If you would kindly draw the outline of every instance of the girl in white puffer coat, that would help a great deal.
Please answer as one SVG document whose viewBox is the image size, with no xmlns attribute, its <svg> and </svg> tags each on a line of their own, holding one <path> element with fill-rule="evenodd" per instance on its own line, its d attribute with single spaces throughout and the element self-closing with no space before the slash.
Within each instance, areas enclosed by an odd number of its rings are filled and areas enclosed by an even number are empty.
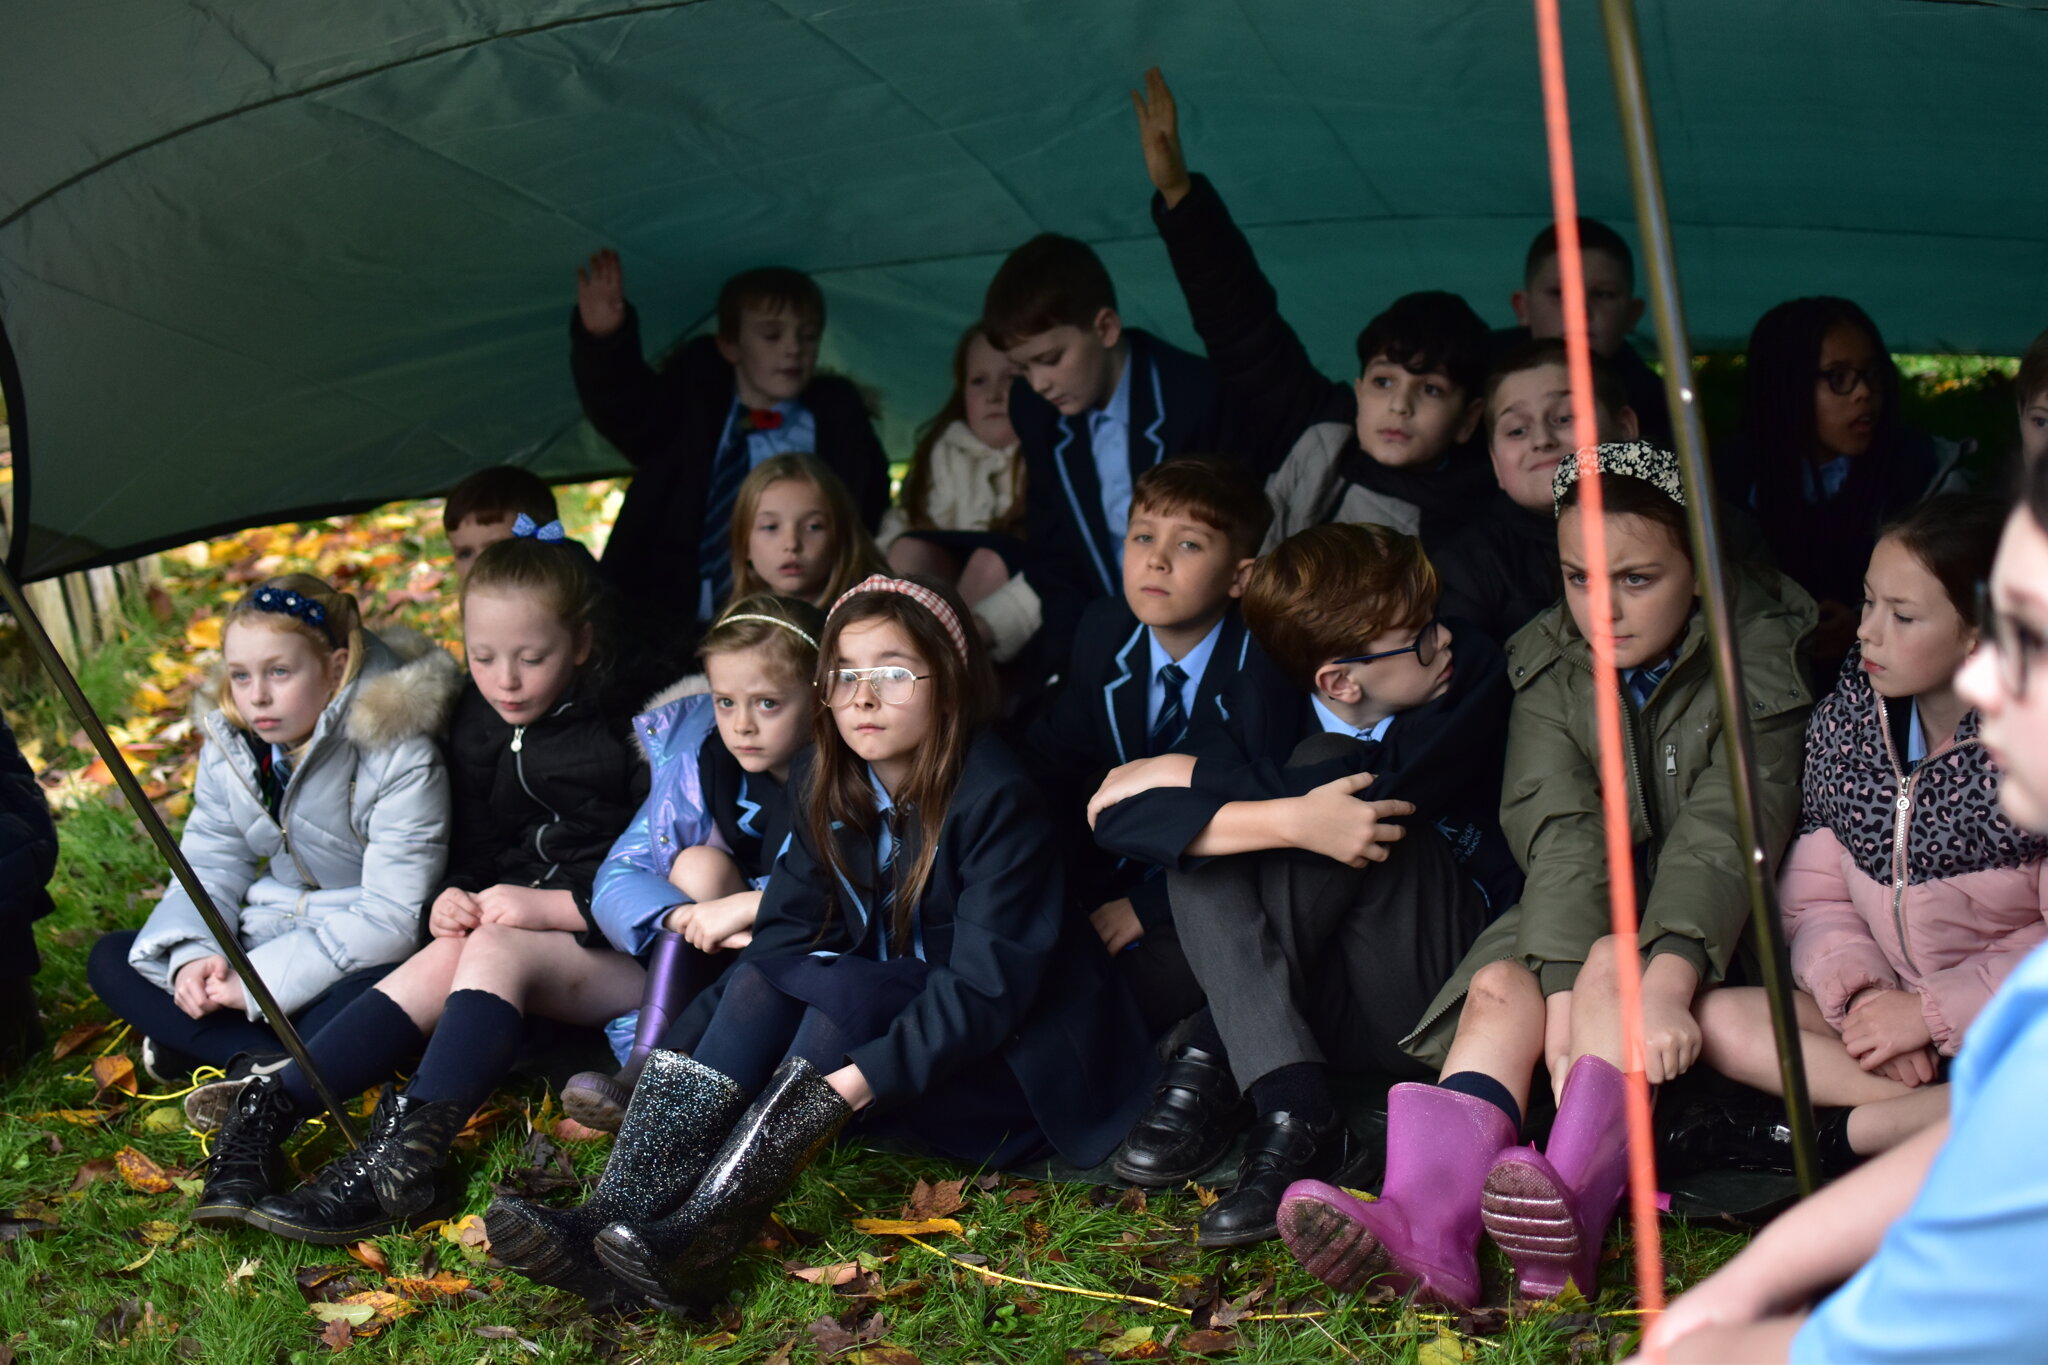
<svg viewBox="0 0 2048 1365">
<path fill-rule="evenodd" d="M 224 678 L 203 699 L 215 705 L 198 718 L 206 737 L 182 850 L 279 1004 L 303 1030 L 315 1027 L 415 949 L 421 907 L 441 883 L 448 847 L 450 789 L 437 740 L 461 682 L 453 656 L 415 636 L 385 640 L 363 629 L 356 599 L 307 574 L 268 579 L 232 606 L 223 623 Z M 183 887 L 174 882 L 141 929 L 103 936 L 90 955 L 87 974 L 100 998 L 143 1037 L 145 1067 L 163 1082 L 203 1064 L 226 1067 L 237 1054 L 278 1052 L 277 1040 Z"/>
</svg>

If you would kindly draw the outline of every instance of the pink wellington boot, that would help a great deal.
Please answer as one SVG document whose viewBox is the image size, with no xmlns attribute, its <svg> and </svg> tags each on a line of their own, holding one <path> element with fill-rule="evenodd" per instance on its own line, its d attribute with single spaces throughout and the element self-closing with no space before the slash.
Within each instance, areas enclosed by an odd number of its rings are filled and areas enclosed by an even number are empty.
<svg viewBox="0 0 2048 1365">
<path fill-rule="evenodd" d="M 1595 1298 L 1602 1242 L 1627 1185 L 1627 1143 L 1624 1075 L 1610 1063 L 1590 1055 L 1580 1057 L 1568 1073 L 1546 1152 L 1520 1146 L 1501 1154 L 1485 1178 L 1482 1208 L 1485 1230 L 1515 1265 L 1521 1295 L 1532 1298 L 1555 1297 L 1571 1282 L 1589 1299 Z"/>
<path fill-rule="evenodd" d="M 1476 1097 L 1426 1084 L 1403 1083 L 1389 1091 L 1387 1165 L 1381 1200 L 1362 1201 L 1329 1184 L 1312 1180 L 1297 1181 L 1285 1191 L 1277 1215 L 1279 1235 L 1299 1262 L 1327 1284 L 1344 1292 L 1354 1292 L 1369 1278 L 1381 1275 L 1404 1291 L 1414 1289 L 1418 1299 L 1471 1307 L 1481 1295 L 1476 1254 L 1481 1227 L 1479 1201 L 1481 1185 L 1495 1158 L 1515 1141 L 1515 1129 L 1501 1109 Z"/>
</svg>

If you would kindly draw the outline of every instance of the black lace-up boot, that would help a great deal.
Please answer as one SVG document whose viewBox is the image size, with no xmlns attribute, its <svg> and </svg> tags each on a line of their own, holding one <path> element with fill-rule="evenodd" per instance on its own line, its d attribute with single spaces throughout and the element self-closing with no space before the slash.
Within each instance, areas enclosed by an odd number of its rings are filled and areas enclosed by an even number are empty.
<svg viewBox="0 0 2048 1365">
<path fill-rule="evenodd" d="M 250 1077 L 235 1097 L 235 1103 L 222 1122 L 207 1162 L 204 1186 L 190 1219 L 199 1225 L 224 1226 L 243 1223 L 255 1204 L 287 1185 L 288 1170 L 283 1155 L 283 1144 L 302 1122 L 302 1116 L 275 1074 Z"/>
<path fill-rule="evenodd" d="M 466 1118 L 447 1102 L 420 1103 L 385 1087 L 361 1147 L 337 1158 L 297 1191 L 261 1199 L 246 1215 L 245 1222 L 290 1240 L 335 1246 L 446 1216 L 461 1206 L 462 1186 L 447 1168 L 448 1146 Z"/>
<path fill-rule="evenodd" d="M 640 1224 L 614 1222 L 596 1235 L 595 1250 L 606 1266 L 636 1294 L 672 1315 L 687 1316 L 717 1297 L 734 1254 L 751 1238 L 800 1172 L 851 1116 L 849 1106 L 809 1063 L 798 1057 L 783 1061 L 767 1087 L 741 1117 L 688 1198 L 677 1209 L 658 1220 Z"/>
<path fill-rule="evenodd" d="M 746 1095 L 732 1079 L 678 1052 L 656 1049 L 647 1055 L 601 1180 L 582 1206 L 558 1210 L 516 1196 L 496 1199 L 485 1216 L 493 1257 L 532 1280 L 580 1294 L 596 1303 L 611 1302 L 627 1291 L 596 1256 L 592 1238 L 614 1221 L 635 1225 L 651 1222 L 674 1210 L 689 1196 L 746 1106 Z"/>
</svg>

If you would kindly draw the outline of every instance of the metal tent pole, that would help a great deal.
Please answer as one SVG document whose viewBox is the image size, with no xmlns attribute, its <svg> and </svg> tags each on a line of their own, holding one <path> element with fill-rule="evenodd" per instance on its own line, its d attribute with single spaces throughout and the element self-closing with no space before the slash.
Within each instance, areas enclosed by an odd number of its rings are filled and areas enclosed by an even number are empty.
<svg viewBox="0 0 2048 1365">
<path fill-rule="evenodd" d="M 170 833 L 26 599 L 10 567 L 0 561 L 0 594 L 20 625 L 36 655 L 91 740 L 144 829 L 205 920 L 218 945 L 294 1061 L 298 1064 L 339 1131 L 352 1147 L 359 1145 L 359 1136 L 342 1103 L 313 1064 L 298 1033 L 269 990 Z"/>
<path fill-rule="evenodd" d="M 1817 1135 L 1797 1029 L 1788 956 L 1768 861 L 1759 839 L 1761 821 L 1755 786 L 1756 757 L 1731 606 L 1733 584 L 1718 533 L 1714 484 L 1691 382 L 1691 353 L 1684 319 L 1653 123 L 1646 92 L 1633 0 L 1600 0 L 1669 403 L 1673 416 L 1676 448 L 1687 492 L 1687 508 L 1714 661 L 1726 759 L 1734 792 L 1738 837 L 1744 850 L 1752 928 L 1762 962 L 1763 982 L 1770 1008 L 1791 1135 L 1796 1179 L 1803 1193 L 1812 1194 L 1820 1173 Z"/>
</svg>

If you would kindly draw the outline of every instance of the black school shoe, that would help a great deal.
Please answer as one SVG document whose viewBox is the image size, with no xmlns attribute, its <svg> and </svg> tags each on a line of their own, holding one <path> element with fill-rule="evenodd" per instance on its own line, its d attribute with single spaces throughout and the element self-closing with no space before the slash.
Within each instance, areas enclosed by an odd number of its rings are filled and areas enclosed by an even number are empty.
<svg viewBox="0 0 2048 1365">
<path fill-rule="evenodd" d="M 245 1222 L 286 1239 L 325 1245 L 338 1245 L 449 1216 L 460 1207 L 465 1185 L 447 1166 L 448 1148 L 467 1117 L 450 1102 L 421 1102 L 399 1094 L 386 1084 L 361 1147 L 337 1158 L 297 1191 L 262 1199 L 245 1215 Z"/>
<path fill-rule="evenodd" d="M 1277 1237 L 1276 1214 L 1286 1187 L 1300 1179 L 1318 1179 L 1341 1185 L 1357 1183 L 1371 1162 L 1372 1151 L 1352 1133 L 1339 1114 L 1320 1126 L 1286 1111 L 1261 1115 L 1248 1135 L 1238 1178 L 1233 1187 L 1202 1213 L 1197 1224 L 1197 1245 L 1207 1247 L 1247 1245 Z"/>
<path fill-rule="evenodd" d="M 1676 1104 L 1658 1104 L 1656 1116 L 1656 1152 L 1659 1173 L 1673 1176 L 1724 1170 L 1793 1175 L 1791 1130 L 1782 1100 L 1754 1091 L 1732 1096 L 1701 1095 Z M 1824 1177 L 1835 1178 L 1853 1169 L 1864 1160 L 1847 1145 L 1847 1108 L 1820 1108 L 1815 1111 L 1819 1130 L 1818 1148 Z"/>
<path fill-rule="evenodd" d="M 1118 1177 L 1140 1186 L 1159 1188 L 1180 1185 L 1214 1166 L 1249 1117 L 1224 1057 L 1185 1045 L 1164 1069 L 1146 1111 L 1133 1126 L 1115 1156 L 1113 1168 Z"/>
<path fill-rule="evenodd" d="M 275 1075 L 252 1076 L 236 1093 L 234 1105 L 223 1121 L 207 1162 L 204 1185 L 190 1219 L 203 1226 L 228 1226 L 245 1222 L 252 1208 L 287 1184 L 288 1171 L 282 1145 L 303 1120 Z"/>
</svg>

